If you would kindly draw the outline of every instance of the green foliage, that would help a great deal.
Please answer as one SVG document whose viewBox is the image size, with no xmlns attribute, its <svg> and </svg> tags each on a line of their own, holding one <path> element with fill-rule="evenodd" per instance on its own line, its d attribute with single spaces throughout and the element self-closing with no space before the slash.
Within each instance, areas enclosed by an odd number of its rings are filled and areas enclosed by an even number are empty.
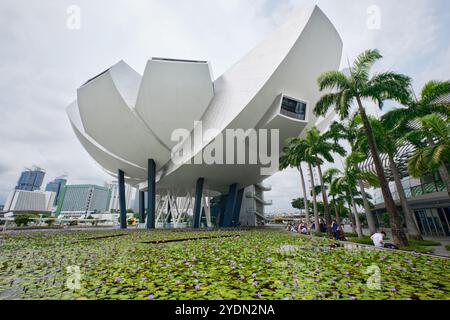
<svg viewBox="0 0 450 320">
<path fill-rule="evenodd" d="M 450 244 L 448 245 L 446 245 L 445 247 L 449 252 L 450 250 Z"/>
<path fill-rule="evenodd" d="M 349 238 L 349 241 L 361 244 L 369 245 L 373 245 L 373 241 L 372 240 L 369 236 L 364 236 L 363 238 L 359 239 L 356 233 L 355 237 Z"/>
<path fill-rule="evenodd" d="M 15 224 L 19 227 L 22 226 L 26 227 L 28 224 L 28 223 L 32 221 L 32 218 L 35 218 L 35 215 L 29 214 L 20 214 L 16 216 L 15 215 L 14 220 Z"/>
<path fill-rule="evenodd" d="M 387 72 L 376 74 L 370 77 L 370 71 L 373 65 L 383 57 L 378 50 L 366 50 L 358 56 L 352 66 L 349 66 L 349 76 L 340 71 L 332 71 L 326 72 L 319 77 L 318 82 L 320 91 L 331 90 L 333 93 L 324 94 L 317 104 L 314 111 L 318 115 L 325 115 L 331 107 L 334 107 L 336 112 L 341 118 L 341 120 L 348 118 L 354 99 L 366 99 L 376 102 L 382 109 L 384 100 L 393 100 L 405 104 L 411 100 L 409 89 L 411 81 L 409 77 L 391 72 Z"/>
<path fill-rule="evenodd" d="M 437 170 L 442 165 L 450 159 L 450 122 L 448 118 L 444 119 L 441 115 L 435 114 L 431 114 L 417 119 L 420 124 L 420 128 L 409 133 L 404 137 L 418 148 L 410 158 L 408 164 L 408 172 L 414 177 L 419 177 L 428 172 Z M 432 143 L 423 144 L 423 141 L 431 141 Z"/>
<path fill-rule="evenodd" d="M 447 299 L 450 286 L 448 279 L 449 260 L 395 251 L 387 251 L 370 248 L 353 249 L 341 248 L 330 249 L 331 240 L 323 238 L 312 239 L 276 230 L 255 230 L 251 231 L 225 230 L 192 232 L 188 231 L 106 231 L 87 231 L 67 232 L 61 231 L 49 233 L 37 232 L 18 233 L 4 236 L 0 258 L 0 290 L 3 299 L 63 300 L 112 300 L 117 299 L 146 300 L 150 297 L 159 300 L 259 300 L 259 293 L 262 299 L 272 300 L 291 299 L 349 300 L 353 297 L 359 300 Z M 373 265 L 378 266 L 383 276 L 381 291 L 372 291 L 367 286 L 367 269 Z M 79 266 L 81 273 L 81 289 L 71 290 L 65 285 L 71 274 L 66 272 L 68 266 Z M 147 244 L 152 241 L 194 239 L 201 237 L 212 237 L 208 239 L 179 242 Z"/>
<path fill-rule="evenodd" d="M 410 240 L 410 245 L 415 246 L 440 246 L 441 244 L 440 242 L 429 240 L 424 240 L 420 241 L 416 240 Z"/>
</svg>

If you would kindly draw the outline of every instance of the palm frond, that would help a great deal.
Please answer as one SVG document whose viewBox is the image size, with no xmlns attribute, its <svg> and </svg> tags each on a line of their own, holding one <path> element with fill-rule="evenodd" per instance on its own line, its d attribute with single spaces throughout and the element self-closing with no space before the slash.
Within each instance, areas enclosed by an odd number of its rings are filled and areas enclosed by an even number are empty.
<svg viewBox="0 0 450 320">
<path fill-rule="evenodd" d="M 329 109 L 334 105 L 335 105 L 338 100 L 339 95 L 336 93 L 330 93 L 322 96 L 316 104 L 315 108 L 314 109 L 314 113 L 318 116 L 325 116 Z"/>
<path fill-rule="evenodd" d="M 375 63 L 383 57 L 377 49 L 371 49 L 363 52 L 357 57 L 351 69 L 351 73 L 353 77 L 358 82 L 366 82 L 369 78 L 370 70 Z"/>
<path fill-rule="evenodd" d="M 339 71 L 329 71 L 324 73 L 318 78 L 318 80 L 319 90 L 322 91 L 326 89 L 332 90 L 336 90 L 341 91 L 349 87 L 349 82 L 347 78 L 343 72 Z"/>
<path fill-rule="evenodd" d="M 435 103 L 435 101 L 439 98 L 444 95 L 450 94 L 450 81 L 435 81 L 433 80 L 426 83 L 421 92 L 421 103 L 424 105 L 429 105 Z"/>
</svg>

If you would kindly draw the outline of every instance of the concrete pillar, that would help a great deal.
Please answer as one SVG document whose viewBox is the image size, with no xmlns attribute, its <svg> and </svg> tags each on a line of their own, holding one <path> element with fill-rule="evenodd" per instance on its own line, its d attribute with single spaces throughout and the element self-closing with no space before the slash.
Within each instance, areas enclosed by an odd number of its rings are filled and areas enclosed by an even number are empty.
<svg viewBox="0 0 450 320">
<path fill-rule="evenodd" d="M 238 184 L 234 184 L 230 186 L 229 191 L 227 198 L 226 208 L 225 210 L 223 227 L 228 228 L 232 227 L 233 217 L 237 200 L 238 196 Z"/>
<path fill-rule="evenodd" d="M 120 226 L 121 224 L 121 229 L 127 229 L 127 216 L 126 212 L 127 208 L 126 209 L 125 188 L 125 175 L 123 171 L 119 169 L 118 174 L 118 182 L 119 196 L 120 216 L 121 221 Z"/>
<path fill-rule="evenodd" d="M 200 178 L 197 180 L 195 197 L 194 210 L 194 228 L 198 228 L 200 227 L 202 208 L 202 200 L 204 184 L 204 178 Z"/>
<path fill-rule="evenodd" d="M 149 159 L 148 162 L 148 199 L 147 222 L 147 226 L 146 224 L 147 229 L 155 229 L 156 203 L 156 164 L 153 159 Z"/>
<path fill-rule="evenodd" d="M 244 189 L 240 189 L 237 195 L 237 198 L 233 214 L 233 220 L 236 226 L 238 224 L 240 219 L 240 215 L 242 204 L 244 192 Z"/>
<path fill-rule="evenodd" d="M 219 224 L 218 222 L 219 227 L 223 227 L 224 225 L 224 219 L 226 207 L 227 199 L 227 195 L 221 195 L 220 199 L 219 210 L 218 218 L 219 220 Z"/>
<path fill-rule="evenodd" d="M 139 193 L 139 223 L 143 224 L 144 222 L 145 224 L 145 192 L 141 191 Z"/>
</svg>

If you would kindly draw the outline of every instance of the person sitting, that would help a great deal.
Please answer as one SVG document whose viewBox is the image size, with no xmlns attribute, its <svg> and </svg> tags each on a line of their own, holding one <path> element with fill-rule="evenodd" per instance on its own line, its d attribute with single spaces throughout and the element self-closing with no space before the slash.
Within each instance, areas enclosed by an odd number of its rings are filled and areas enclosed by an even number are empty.
<svg viewBox="0 0 450 320">
<path fill-rule="evenodd" d="M 308 232 L 307 229 L 306 225 L 303 225 L 301 228 L 301 233 L 305 235 L 307 235 Z"/>
<path fill-rule="evenodd" d="M 371 239 L 373 242 L 375 247 L 382 248 L 386 247 L 385 246 L 384 239 L 386 237 L 386 233 L 385 231 L 381 231 L 381 232 L 373 234 L 371 237 Z"/>
<path fill-rule="evenodd" d="M 293 224 L 291 228 L 291 232 L 296 233 L 297 233 L 297 228 L 295 224 Z"/>
</svg>

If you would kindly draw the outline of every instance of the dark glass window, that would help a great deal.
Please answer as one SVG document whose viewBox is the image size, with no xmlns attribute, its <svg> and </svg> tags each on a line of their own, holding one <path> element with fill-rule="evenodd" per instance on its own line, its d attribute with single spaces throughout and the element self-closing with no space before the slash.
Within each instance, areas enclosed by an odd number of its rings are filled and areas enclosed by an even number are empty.
<svg viewBox="0 0 450 320">
<path fill-rule="evenodd" d="M 285 97 L 284 96 L 282 103 L 281 110 L 281 114 L 300 120 L 306 120 L 306 110 L 307 106 L 306 103 L 295 100 Z"/>
</svg>

